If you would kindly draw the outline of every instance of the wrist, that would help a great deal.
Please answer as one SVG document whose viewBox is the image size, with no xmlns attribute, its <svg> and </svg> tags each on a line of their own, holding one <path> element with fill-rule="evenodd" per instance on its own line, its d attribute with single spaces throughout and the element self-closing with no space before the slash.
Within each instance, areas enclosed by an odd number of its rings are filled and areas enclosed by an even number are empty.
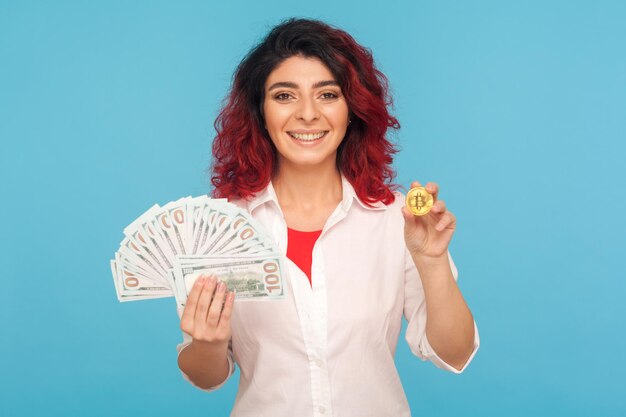
<svg viewBox="0 0 626 417">
<path fill-rule="evenodd" d="M 445 294 L 442 298 L 448 298 L 456 285 L 453 273 L 449 261 L 447 253 L 441 256 L 432 257 L 420 255 L 413 256 L 413 261 L 419 273 L 425 293 L 427 299 L 431 298 L 432 294 Z"/>
<path fill-rule="evenodd" d="M 430 256 L 418 253 L 411 252 L 411 256 L 414 262 L 418 267 L 422 266 L 427 267 L 435 267 L 449 264 L 448 254 L 446 250 L 443 254 L 435 256 Z"/>
<path fill-rule="evenodd" d="M 217 356 L 225 355 L 228 349 L 228 342 L 221 342 L 217 343 L 213 342 L 207 342 L 194 339 L 189 347 L 195 355 L 204 357 L 209 358 Z"/>
</svg>

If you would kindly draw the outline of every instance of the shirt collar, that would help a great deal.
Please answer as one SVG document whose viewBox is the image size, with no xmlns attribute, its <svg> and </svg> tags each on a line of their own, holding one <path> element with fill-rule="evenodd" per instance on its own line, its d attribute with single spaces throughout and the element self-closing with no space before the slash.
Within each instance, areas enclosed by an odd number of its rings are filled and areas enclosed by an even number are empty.
<svg viewBox="0 0 626 417">
<path fill-rule="evenodd" d="M 355 191 L 351 183 L 341 173 L 342 189 L 342 198 L 341 207 L 343 211 L 348 212 L 354 200 L 362 207 L 367 210 L 384 210 L 388 208 L 383 202 L 379 201 L 370 206 L 361 201 Z M 269 202 L 273 202 L 279 208 L 278 200 L 271 180 L 268 185 L 262 190 L 253 196 L 248 202 L 248 210 L 251 214 L 257 207 Z"/>
<path fill-rule="evenodd" d="M 351 183 L 347 180 L 343 174 L 341 176 L 342 182 L 342 186 L 343 196 L 341 204 L 344 211 L 347 212 L 351 206 L 353 201 L 355 201 L 362 206 L 365 210 L 385 210 L 387 207 L 383 202 L 379 201 L 369 206 L 362 201 L 358 196 L 355 191 Z"/>
</svg>

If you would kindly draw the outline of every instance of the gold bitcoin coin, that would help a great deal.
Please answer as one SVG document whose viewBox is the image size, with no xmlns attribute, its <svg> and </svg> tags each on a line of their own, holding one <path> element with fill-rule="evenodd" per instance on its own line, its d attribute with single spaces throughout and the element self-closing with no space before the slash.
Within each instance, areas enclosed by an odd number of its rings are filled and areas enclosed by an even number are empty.
<svg viewBox="0 0 626 417">
<path fill-rule="evenodd" d="M 425 187 L 415 187 L 410 189 L 406 197 L 406 206 L 414 215 L 418 216 L 422 216 L 427 214 L 431 209 L 434 203 L 434 199 L 432 195 L 426 191 Z"/>
</svg>

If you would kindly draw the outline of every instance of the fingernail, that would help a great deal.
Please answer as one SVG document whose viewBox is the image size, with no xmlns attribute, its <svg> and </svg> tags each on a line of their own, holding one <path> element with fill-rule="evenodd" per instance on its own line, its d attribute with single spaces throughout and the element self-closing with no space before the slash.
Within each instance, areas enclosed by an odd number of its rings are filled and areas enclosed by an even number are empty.
<svg viewBox="0 0 626 417">
<path fill-rule="evenodd" d="M 210 284 L 214 284 L 216 281 L 216 277 L 214 276 L 210 276 L 208 279 L 208 280 Z"/>
<path fill-rule="evenodd" d="M 218 285 L 218 291 L 223 292 L 226 288 L 226 284 L 222 281 L 220 281 Z"/>
</svg>

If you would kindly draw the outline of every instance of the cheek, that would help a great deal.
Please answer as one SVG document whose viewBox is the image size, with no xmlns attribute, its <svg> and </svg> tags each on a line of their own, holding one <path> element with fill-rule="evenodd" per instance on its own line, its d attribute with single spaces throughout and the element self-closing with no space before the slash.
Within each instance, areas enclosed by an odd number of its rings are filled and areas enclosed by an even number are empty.
<svg viewBox="0 0 626 417">
<path fill-rule="evenodd" d="M 276 148 L 281 148 L 281 133 L 283 129 L 284 124 L 281 119 L 274 111 L 269 113 L 265 113 L 265 127 L 269 135 L 270 139 Z"/>
<path fill-rule="evenodd" d="M 286 112 L 285 109 L 277 108 L 274 106 L 269 105 L 264 107 L 264 112 L 266 127 L 269 130 L 281 130 L 286 122 L 289 116 Z"/>
<path fill-rule="evenodd" d="M 335 129 L 347 129 L 348 123 L 348 114 L 339 113 L 336 113 L 331 116 L 333 117 L 328 120 L 332 120 L 332 125 L 333 125 Z"/>
<path fill-rule="evenodd" d="M 335 107 L 328 109 L 327 116 L 332 121 L 335 126 L 345 125 L 347 126 L 348 117 L 349 113 L 348 107 L 345 105 L 341 106 L 339 105 Z"/>
</svg>

